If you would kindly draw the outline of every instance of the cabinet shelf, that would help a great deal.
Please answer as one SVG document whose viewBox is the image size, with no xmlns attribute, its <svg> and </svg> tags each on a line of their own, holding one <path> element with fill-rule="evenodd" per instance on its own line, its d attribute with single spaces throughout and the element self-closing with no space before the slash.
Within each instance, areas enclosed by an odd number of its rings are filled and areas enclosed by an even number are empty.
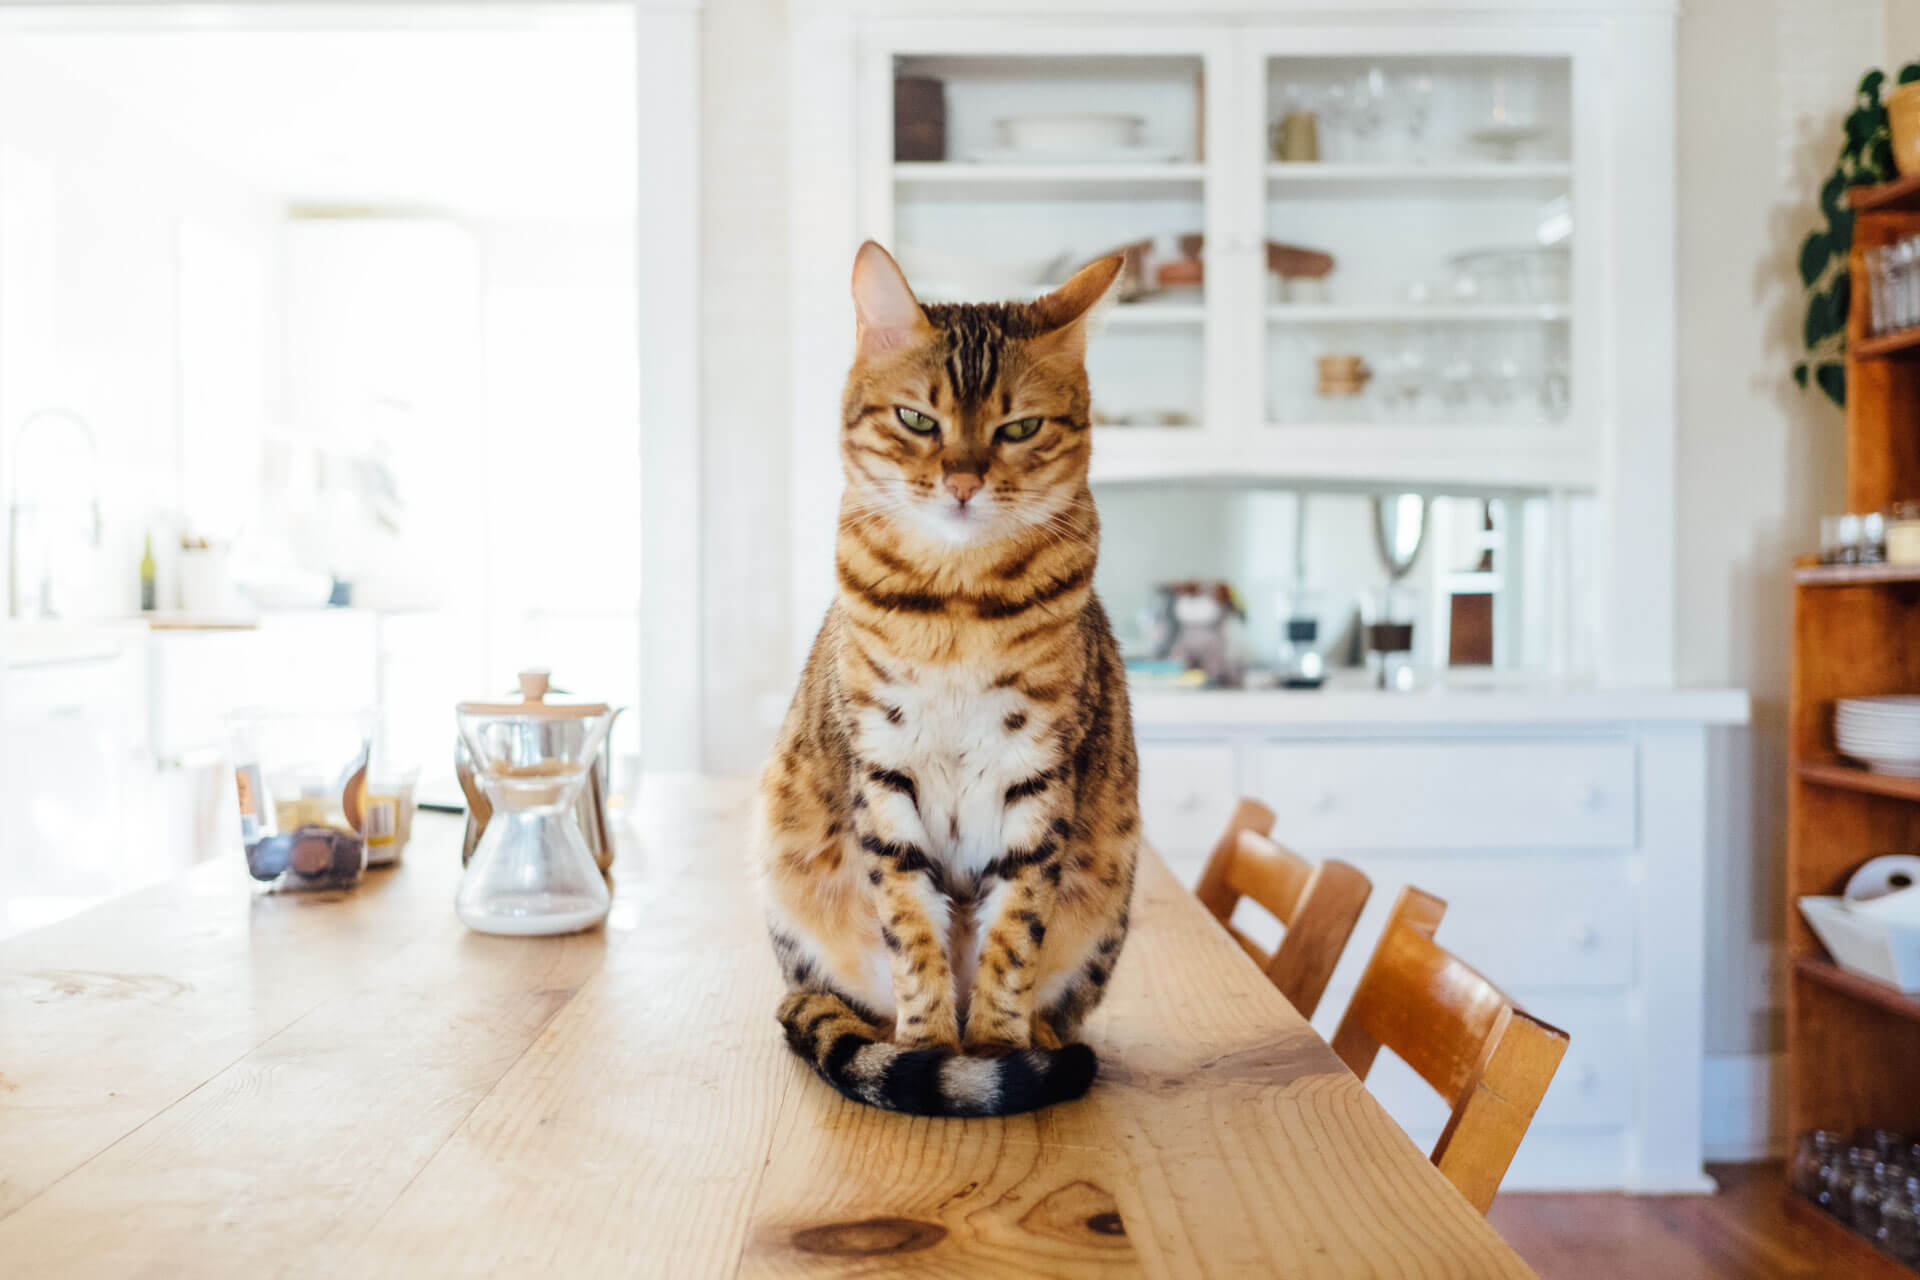
<svg viewBox="0 0 1920 1280">
<path fill-rule="evenodd" d="M 1179 197 L 1197 198 L 1204 184 L 1206 167 L 1196 163 L 1110 164 L 977 164 L 961 162 L 897 162 L 891 167 L 897 196 L 909 198 L 1002 200 L 1009 199 L 1143 199 Z"/>
<path fill-rule="evenodd" d="M 1283 162 L 1268 164 L 1266 173 L 1269 198 L 1277 194 L 1340 196 L 1408 196 L 1470 192 L 1477 188 L 1495 194 L 1553 194 L 1566 189 L 1571 179 L 1571 166 L 1566 163 L 1500 163 L 1470 162 L 1435 164 L 1306 162 Z"/>
<path fill-rule="evenodd" d="M 1274 424 L 1231 434 L 1230 440 L 1196 428 L 1096 427 L 1091 476 L 1096 483 L 1134 483 L 1179 480 L 1206 482 L 1313 482 L 1319 487 L 1369 489 L 1384 485 L 1422 486 L 1445 484 L 1451 493 L 1470 494 L 1592 486 L 1598 473 L 1597 451 L 1583 434 L 1564 426 L 1369 424 Z"/>
<path fill-rule="evenodd" d="M 1858 211 L 1910 212 L 1920 211 L 1920 175 L 1911 175 L 1887 183 L 1850 189 L 1847 194 L 1850 207 Z"/>
<path fill-rule="evenodd" d="M 1907 994 L 1892 986 L 1844 969 L 1823 956 L 1803 955 L 1793 959 L 1793 970 L 1799 978 L 1874 1006 L 1911 1021 L 1920 1022 L 1920 998 Z"/>
<path fill-rule="evenodd" d="M 1480 304 L 1272 304 L 1266 310 L 1268 321 L 1277 324 L 1483 323 L 1564 321 L 1570 317 L 1571 308 L 1564 304 L 1538 303 L 1484 303 Z"/>
<path fill-rule="evenodd" d="M 1852 343 L 1851 354 L 1857 359 L 1882 359 L 1895 357 L 1920 358 L 1920 325 L 1882 335 L 1857 339 Z"/>
<path fill-rule="evenodd" d="M 1108 309 L 1099 322 L 1113 328 L 1199 325 L 1205 321 L 1206 309 L 1203 303 L 1166 303 L 1144 302 L 1117 305 Z"/>
<path fill-rule="evenodd" d="M 1920 802 L 1920 779 L 1873 772 L 1865 768 L 1837 759 L 1812 759 L 1799 762 L 1795 767 L 1796 774 L 1801 780 L 1818 785 Z"/>
<path fill-rule="evenodd" d="M 1920 582 L 1920 564 L 1881 564 L 1860 565 L 1803 565 L 1794 569 L 1794 581 L 1799 585 L 1816 587 L 1885 584 Z"/>
</svg>

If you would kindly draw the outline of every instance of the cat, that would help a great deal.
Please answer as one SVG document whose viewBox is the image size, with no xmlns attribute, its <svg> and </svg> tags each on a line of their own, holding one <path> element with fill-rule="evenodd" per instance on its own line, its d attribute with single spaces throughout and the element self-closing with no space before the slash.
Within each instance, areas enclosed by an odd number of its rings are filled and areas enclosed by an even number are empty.
<svg viewBox="0 0 1920 1280">
<path fill-rule="evenodd" d="M 1092 586 L 1100 528 L 1088 485 L 1091 404 L 1084 359 L 1089 319 L 1122 270 L 1119 256 L 1098 260 L 1034 303 L 920 305 L 891 255 L 869 240 L 854 259 L 857 349 L 844 394 L 840 446 L 845 481 L 835 550 L 838 585 L 761 782 L 754 853 L 774 949 L 789 990 L 777 1013 L 792 1051 L 845 1096 L 885 1109 L 924 1115 L 1012 1114 L 1084 1095 L 1098 1068 L 1092 1050 L 1073 1036 L 1102 996 L 1127 934 L 1139 832 L 1137 764 L 1121 655 Z"/>
</svg>

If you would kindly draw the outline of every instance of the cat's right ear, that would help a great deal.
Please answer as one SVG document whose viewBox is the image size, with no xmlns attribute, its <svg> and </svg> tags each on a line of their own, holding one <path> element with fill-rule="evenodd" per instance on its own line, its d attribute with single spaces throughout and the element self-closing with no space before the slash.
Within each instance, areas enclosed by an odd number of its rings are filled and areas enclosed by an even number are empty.
<svg viewBox="0 0 1920 1280">
<path fill-rule="evenodd" d="M 930 325 L 892 256 L 876 242 L 868 239 L 857 252 L 852 272 L 852 291 L 858 323 L 857 344 L 861 355 L 873 355 L 907 346 L 921 338 Z"/>
</svg>

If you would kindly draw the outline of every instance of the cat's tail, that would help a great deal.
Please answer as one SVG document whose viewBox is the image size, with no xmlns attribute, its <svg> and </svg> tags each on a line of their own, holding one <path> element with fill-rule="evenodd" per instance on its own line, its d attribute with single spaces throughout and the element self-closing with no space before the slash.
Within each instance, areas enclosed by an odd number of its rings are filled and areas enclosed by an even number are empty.
<svg viewBox="0 0 1920 1280">
<path fill-rule="evenodd" d="M 887 1110 L 927 1116 L 982 1116 L 1020 1113 L 1084 1096 L 1095 1077 L 1097 1064 L 1092 1050 L 1084 1044 L 1071 1044 L 1056 1050 L 1027 1048 L 996 1057 L 971 1056 L 939 1048 L 908 1048 L 887 1041 L 881 1031 L 834 993 L 815 990 L 790 991 L 777 1012 L 791 1049 L 830 1085 L 853 1100 Z"/>
</svg>

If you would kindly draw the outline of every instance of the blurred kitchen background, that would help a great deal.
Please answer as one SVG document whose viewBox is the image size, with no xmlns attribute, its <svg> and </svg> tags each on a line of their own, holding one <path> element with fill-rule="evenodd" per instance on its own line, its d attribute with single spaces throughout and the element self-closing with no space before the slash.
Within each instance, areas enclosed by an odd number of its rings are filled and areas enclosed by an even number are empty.
<svg viewBox="0 0 1920 1280">
<path fill-rule="evenodd" d="M 449 708 L 457 699 L 507 691 L 524 665 L 551 666 L 557 685 L 632 706 L 639 676 L 635 41 L 630 11 L 503 6 L 453 24 L 388 21 L 364 11 L 256 23 L 51 20 L 0 27 L 0 449 L 4 449 L 9 597 L 0 934 L 31 927 L 222 847 L 234 818 L 226 717 L 236 709 L 372 709 L 384 754 L 422 767 L 421 798 L 454 802 Z M 638 722 L 616 725 L 618 775 L 638 762 Z"/>
</svg>

